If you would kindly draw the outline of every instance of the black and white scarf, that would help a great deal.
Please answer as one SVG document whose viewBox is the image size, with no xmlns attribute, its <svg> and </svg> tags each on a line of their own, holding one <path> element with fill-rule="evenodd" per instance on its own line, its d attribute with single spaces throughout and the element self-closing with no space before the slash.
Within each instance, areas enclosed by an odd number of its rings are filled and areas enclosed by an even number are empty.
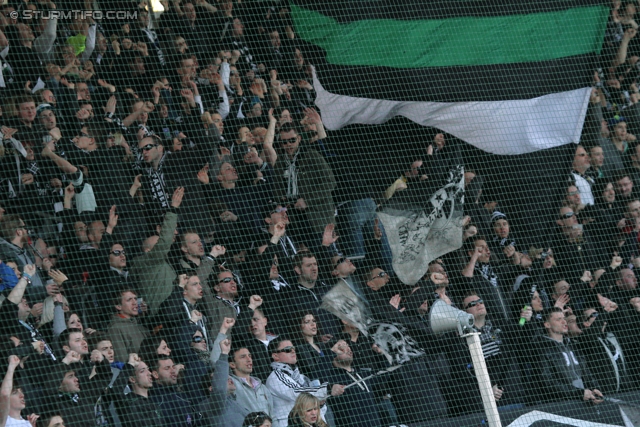
<svg viewBox="0 0 640 427">
<path fill-rule="evenodd" d="M 157 170 L 151 167 L 147 169 L 149 181 L 149 188 L 153 200 L 160 204 L 163 209 L 169 209 L 169 198 L 167 194 L 164 178 L 164 172 L 162 169 L 164 161 L 166 157 L 166 152 L 159 162 Z"/>
<path fill-rule="evenodd" d="M 476 264 L 476 269 L 482 276 L 482 277 L 490 282 L 493 287 L 498 287 L 498 278 L 490 264 L 478 263 L 480 264 Z"/>
</svg>

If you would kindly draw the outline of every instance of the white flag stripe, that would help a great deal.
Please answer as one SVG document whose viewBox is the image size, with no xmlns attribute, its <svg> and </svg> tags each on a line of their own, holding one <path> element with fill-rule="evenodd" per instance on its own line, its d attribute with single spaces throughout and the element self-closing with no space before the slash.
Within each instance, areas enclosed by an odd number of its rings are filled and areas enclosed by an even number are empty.
<svg viewBox="0 0 640 427">
<path fill-rule="evenodd" d="M 585 88 L 547 95 L 533 99 L 478 102 L 461 102 L 451 103 L 396 101 L 350 97 L 329 92 L 324 89 L 314 72 L 314 86 L 317 96 L 315 103 L 322 112 L 323 123 L 327 129 L 336 130 L 351 124 L 382 124 L 397 116 L 403 116 L 421 125 L 440 129 L 486 152 L 501 155 L 517 155 L 579 142 L 592 88 Z"/>
</svg>

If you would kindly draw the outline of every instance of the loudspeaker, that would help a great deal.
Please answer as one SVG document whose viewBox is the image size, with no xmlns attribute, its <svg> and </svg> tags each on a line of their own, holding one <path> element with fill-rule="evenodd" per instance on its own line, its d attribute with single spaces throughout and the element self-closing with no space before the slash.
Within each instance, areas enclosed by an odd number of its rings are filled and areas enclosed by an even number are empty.
<svg viewBox="0 0 640 427">
<path fill-rule="evenodd" d="M 474 316 L 449 305 L 443 301 L 438 299 L 432 306 L 429 315 L 431 328 L 435 334 L 441 334 L 457 330 L 462 336 L 465 332 L 465 329 L 471 328 L 474 323 Z"/>
</svg>

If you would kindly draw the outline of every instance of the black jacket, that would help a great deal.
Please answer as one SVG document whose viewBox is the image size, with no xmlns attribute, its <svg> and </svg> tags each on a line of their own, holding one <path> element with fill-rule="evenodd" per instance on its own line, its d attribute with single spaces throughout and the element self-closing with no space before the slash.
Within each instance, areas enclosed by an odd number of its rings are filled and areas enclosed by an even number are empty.
<svg viewBox="0 0 640 427">
<path fill-rule="evenodd" d="M 627 360 L 627 355 L 622 348 L 620 340 L 612 331 L 613 324 L 617 323 L 618 311 L 610 313 L 601 312 L 590 327 L 581 327 L 583 333 L 575 340 L 577 348 L 582 352 L 594 376 L 601 387 L 600 391 L 606 394 L 620 392 L 629 385 L 631 367 Z M 606 324 L 606 330 L 601 331 Z"/>
<path fill-rule="evenodd" d="M 594 271 L 601 268 L 605 268 L 611 263 L 611 257 L 607 250 L 607 245 L 602 240 L 585 230 L 581 241 L 574 243 L 569 242 L 565 236 L 560 232 L 557 233 L 551 246 L 553 249 L 556 263 L 564 275 L 569 280 L 576 280 L 580 278 L 585 270 Z"/>
<path fill-rule="evenodd" d="M 197 418 L 190 404 L 185 395 L 176 391 L 175 387 L 161 385 L 156 382 L 149 393 L 149 398 L 156 406 L 161 413 L 167 425 L 174 427 L 183 426 L 190 426 L 194 424 Z"/>
<path fill-rule="evenodd" d="M 377 427 L 382 425 L 376 409 L 377 407 L 374 396 L 374 390 L 377 380 L 382 377 L 374 377 L 348 388 L 341 396 L 329 398 L 327 401 L 334 415 L 336 427 Z M 327 381 L 331 384 L 340 384 L 347 385 L 371 375 L 371 371 L 363 372 L 353 367 L 351 372 L 338 368 L 334 367 L 325 373 L 321 381 Z"/>
<path fill-rule="evenodd" d="M 118 415 L 122 423 L 123 427 L 162 427 L 170 424 L 165 423 L 165 419 L 160 411 L 150 398 L 146 398 L 134 393 L 130 393 L 123 399 L 122 404 L 118 409 Z"/>
<path fill-rule="evenodd" d="M 543 335 L 534 342 L 538 355 L 538 381 L 542 395 L 552 399 L 579 400 L 583 399 L 585 389 L 595 389 L 599 387 L 597 381 L 591 373 L 583 356 L 574 346 L 572 341 L 566 337 L 562 343 L 552 339 L 547 335 Z"/>
<path fill-rule="evenodd" d="M 473 328 L 478 332 L 485 360 L 492 386 L 497 386 L 504 391 L 503 397 L 496 404 L 501 405 L 519 402 L 521 386 L 519 369 L 512 352 L 504 326 L 498 322 L 492 323 L 488 318 L 485 326 L 479 329 Z M 477 380 L 468 346 L 465 339 L 460 338 L 457 333 L 449 335 L 447 342 L 447 358 L 448 358 L 452 383 L 448 389 L 449 410 L 457 414 L 482 411 L 482 401 Z"/>
</svg>

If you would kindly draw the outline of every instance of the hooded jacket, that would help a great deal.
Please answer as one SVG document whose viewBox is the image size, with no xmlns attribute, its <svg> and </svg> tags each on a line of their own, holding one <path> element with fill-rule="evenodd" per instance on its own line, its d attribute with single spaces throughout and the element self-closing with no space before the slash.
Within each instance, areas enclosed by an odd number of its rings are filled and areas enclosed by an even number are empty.
<svg viewBox="0 0 640 427">
<path fill-rule="evenodd" d="M 574 346 L 571 340 L 565 337 L 561 343 L 546 335 L 542 335 L 534 342 L 539 352 L 539 381 L 543 394 L 557 399 L 572 400 L 583 400 L 584 389 L 598 389 L 598 384 L 589 369 L 583 356 Z"/>
<path fill-rule="evenodd" d="M 272 394 L 265 384 L 255 377 L 251 377 L 252 381 L 258 385 L 254 388 L 252 387 L 240 378 L 230 373 L 230 377 L 236 386 L 235 400 L 237 405 L 243 409 L 246 413 L 255 412 L 264 412 L 272 417 L 274 413 L 274 402 Z"/>
<path fill-rule="evenodd" d="M 215 427 L 242 427 L 245 418 L 250 412 L 248 409 L 239 405 L 236 394 L 229 394 L 227 391 L 227 381 L 229 377 L 229 364 L 225 356 L 216 362 L 212 382 L 212 391 L 209 397 L 198 405 L 198 410 L 202 413 L 203 417 L 204 425 Z"/>
</svg>

